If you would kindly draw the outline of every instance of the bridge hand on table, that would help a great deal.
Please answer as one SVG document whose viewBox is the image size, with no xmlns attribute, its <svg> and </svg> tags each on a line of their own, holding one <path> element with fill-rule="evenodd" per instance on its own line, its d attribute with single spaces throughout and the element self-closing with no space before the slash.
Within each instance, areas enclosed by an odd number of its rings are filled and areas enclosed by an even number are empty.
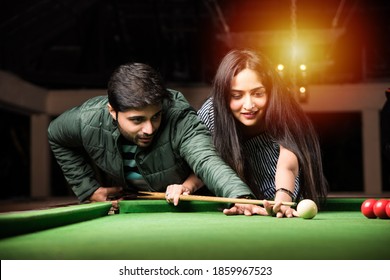
<svg viewBox="0 0 390 280">
<path fill-rule="evenodd" d="M 224 209 L 223 212 L 226 215 L 241 215 L 243 214 L 247 216 L 258 215 L 267 216 L 268 214 L 265 208 L 262 207 L 257 205 L 249 204 L 237 204 L 237 202 L 234 206 L 228 209 Z"/>
<path fill-rule="evenodd" d="M 268 214 L 268 215 L 277 217 L 278 218 L 288 217 L 287 218 L 297 217 L 299 216 L 296 210 L 290 207 L 291 206 L 286 206 L 282 205 L 282 202 L 277 202 L 273 205 L 272 205 L 266 200 L 264 200 L 264 207 Z"/>
</svg>

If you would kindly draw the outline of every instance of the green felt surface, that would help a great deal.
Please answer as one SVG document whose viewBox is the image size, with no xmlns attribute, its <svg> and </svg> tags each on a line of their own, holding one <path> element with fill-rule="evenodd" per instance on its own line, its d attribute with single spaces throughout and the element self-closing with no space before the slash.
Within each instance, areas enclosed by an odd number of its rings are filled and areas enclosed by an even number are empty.
<svg viewBox="0 0 390 280">
<path fill-rule="evenodd" d="M 361 204 L 367 199 L 365 198 L 329 198 L 323 203 L 322 207 L 324 211 L 360 211 Z"/>
<path fill-rule="evenodd" d="M 119 205 L 120 213 L 122 214 L 131 213 L 170 212 L 216 212 L 214 211 L 220 212 L 229 206 L 225 203 L 219 203 L 199 201 L 194 202 L 186 201 L 181 201 L 176 207 L 172 204 L 168 204 L 165 200 L 134 200 L 128 201 L 120 201 Z"/>
<path fill-rule="evenodd" d="M 168 204 L 164 201 L 158 200 L 150 200 L 146 201 L 142 200 L 125 200 L 120 202 L 120 213 L 133 213 L 156 212 L 193 212 L 216 211 L 222 211 L 222 209 L 227 208 L 230 204 L 224 203 L 209 202 L 199 201 L 195 202 L 181 201 L 178 206 L 173 206 L 172 204 Z M 363 202 L 366 198 L 328 198 L 320 207 L 321 211 L 360 211 L 360 207 Z"/>
<path fill-rule="evenodd" d="M 84 221 L 104 216 L 107 214 L 111 207 L 111 203 L 107 202 L 99 202 L 99 203 L 76 205 L 40 210 L 23 211 L 17 212 L 0 214 L 0 238 L 38 231 Z"/>
<path fill-rule="evenodd" d="M 130 213 L 104 216 L 99 218 L 49 229 L 38 232 L 0 239 L 0 259 L 7 259 L 352 259 L 390 259 L 390 220 L 367 219 L 358 211 L 341 211 L 333 210 L 320 212 L 313 220 L 296 219 L 280 219 L 258 216 L 225 216 L 217 209 L 222 205 L 198 203 L 182 203 L 182 209 L 169 206 L 163 201 L 129 201 L 124 203 L 128 209 L 137 209 Z"/>
</svg>

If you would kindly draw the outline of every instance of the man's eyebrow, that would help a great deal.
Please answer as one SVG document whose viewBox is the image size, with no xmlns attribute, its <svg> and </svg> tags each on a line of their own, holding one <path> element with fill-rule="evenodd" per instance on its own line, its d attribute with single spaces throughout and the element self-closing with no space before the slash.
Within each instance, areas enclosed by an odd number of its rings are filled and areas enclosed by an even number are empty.
<svg viewBox="0 0 390 280">
<path fill-rule="evenodd" d="M 163 110 L 161 109 L 162 110 L 158 111 L 155 115 L 161 114 Z"/>
<path fill-rule="evenodd" d="M 136 116 L 131 116 L 126 119 L 130 120 L 139 119 L 145 118 L 145 116 L 141 115 L 134 115 Z"/>
<path fill-rule="evenodd" d="M 162 114 L 162 110 L 161 110 L 157 112 L 151 117 L 155 117 Z"/>
<path fill-rule="evenodd" d="M 133 115 L 135 116 L 131 116 L 126 119 L 132 120 L 137 119 L 142 119 L 147 118 L 143 115 Z M 161 110 L 155 113 L 152 117 L 156 116 L 162 113 L 162 108 Z"/>
</svg>

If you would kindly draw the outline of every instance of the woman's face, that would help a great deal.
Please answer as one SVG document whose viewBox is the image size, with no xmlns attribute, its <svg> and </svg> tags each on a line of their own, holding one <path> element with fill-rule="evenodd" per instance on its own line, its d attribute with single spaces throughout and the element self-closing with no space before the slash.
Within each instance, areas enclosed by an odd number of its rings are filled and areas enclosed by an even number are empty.
<svg viewBox="0 0 390 280">
<path fill-rule="evenodd" d="M 268 95 L 264 86 L 261 82 L 256 72 L 249 69 L 244 69 L 235 76 L 231 81 L 230 102 L 230 108 L 234 117 L 247 128 L 258 128 L 259 130 L 255 129 L 256 132 L 262 131 L 263 125 L 262 121 L 264 117 L 268 96 Z"/>
</svg>

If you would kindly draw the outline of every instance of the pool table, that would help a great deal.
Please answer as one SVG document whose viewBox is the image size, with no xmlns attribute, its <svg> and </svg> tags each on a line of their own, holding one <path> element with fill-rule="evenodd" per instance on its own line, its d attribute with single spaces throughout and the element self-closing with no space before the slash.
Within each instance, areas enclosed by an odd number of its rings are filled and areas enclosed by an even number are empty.
<svg viewBox="0 0 390 280">
<path fill-rule="evenodd" d="M 0 256 L 1 260 L 33 259 L 80 260 L 84 259 L 95 260 L 146 260 L 150 259 L 159 260 L 241 260 L 259 260 L 263 259 L 274 260 L 390 260 L 390 219 L 368 219 L 361 214 L 360 209 L 363 198 L 330 198 L 314 219 L 288 218 L 279 219 L 267 216 L 225 216 L 221 211 L 227 204 L 208 202 L 182 201 L 177 207 L 160 200 L 128 200 L 120 202 L 120 214 L 108 214 L 111 204 L 106 202 L 76 205 L 47 209 L 0 214 Z"/>
</svg>

